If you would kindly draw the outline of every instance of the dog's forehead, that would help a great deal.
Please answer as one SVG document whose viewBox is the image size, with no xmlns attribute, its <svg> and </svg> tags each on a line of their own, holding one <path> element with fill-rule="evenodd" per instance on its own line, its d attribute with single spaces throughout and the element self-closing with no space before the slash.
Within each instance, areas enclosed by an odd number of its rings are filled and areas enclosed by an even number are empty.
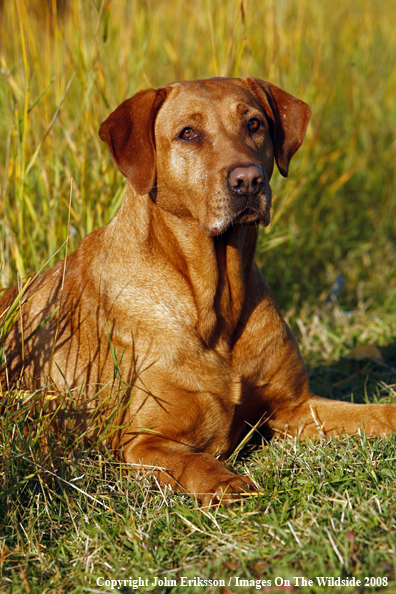
<svg viewBox="0 0 396 594">
<path fill-rule="evenodd" d="M 247 106 L 255 106 L 256 102 L 248 88 L 238 79 L 215 78 L 211 79 L 193 81 L 177 82 L 166 86 L 171 89 L 166 100 L 162 106 L 157 117 L 162 123 L 170 125 L 176 121 L 186 116 L 201 114 L 203 118 L 213 115 L 233 113 L 240 107 Z"/>
</svg>

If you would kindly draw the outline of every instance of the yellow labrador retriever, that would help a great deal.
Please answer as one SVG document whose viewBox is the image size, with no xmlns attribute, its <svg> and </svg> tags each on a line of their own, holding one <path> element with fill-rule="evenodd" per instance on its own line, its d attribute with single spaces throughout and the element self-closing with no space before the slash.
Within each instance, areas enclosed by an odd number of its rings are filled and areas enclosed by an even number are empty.
<svg viewBox="0 0 396 594">
<path fill-rule="evenodd" d="M 287 176 L 290 160 L 303 141 L 311 111 L 306 104 L 273 85 L 250 76 L 238 79 L 221 78 L 177 83 L 143 91 L 122 103 L 100 127 L 100 137 L 107 145 L 115 164 L 128 180 L 124 201 L 115 219 L 107 226 L 88 235 L 73 254 L 36 279 L 28 291 L 20 319 L 7 339 L 7 372 L 0 370 L 1 386 L 10 388 L 21 376 L 26 385 L 38 386 L 54 382 L 60 392 L 68 387 L 80 402 L 80 422 L 102 402 L 119 407 L 118 431 L 113 434 L 111 444 L 129 464 L 155 465 L 160 479 L 174 488 L 185 489 L 206 504 L 255 488 L 249 477 L 236 475 L 223 464 L 243 431 L 264 416 L 269 429 L 303 435 L 353 433 L 362 428 L 370 435 L 385 435 L 396 429 L 396 405 L 358 405 L 319 398 L 310 393 L 305 368 L 294 336 L 280 314 L 265 279 L 254 262 L 258 225 L 269 225 L 272 192 L 269 184 L 275 161 L 282 175 Z M 22 341 L 60 304 L 58 312 L 21 348 Z M 0 311 L 5 311 L 18 293 L 14 286 L 3 297 Z M 124 399 L 115 404 L 114 392 L 121 393 Z"/>
</svg>

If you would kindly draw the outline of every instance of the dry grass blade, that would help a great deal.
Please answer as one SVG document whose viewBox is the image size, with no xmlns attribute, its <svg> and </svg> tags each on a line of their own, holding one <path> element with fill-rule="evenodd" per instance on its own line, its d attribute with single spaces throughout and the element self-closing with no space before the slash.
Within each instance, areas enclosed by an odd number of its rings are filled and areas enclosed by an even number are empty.
<svg viewBox="0 0 396 594">
<path fill-rule="evenodd" d="M 303 146 L 292 161 L 288 180 L 275 173 L 272 179 L 274 202 L 272 226 L 260 231 L 257 258 L 283 311 L 297 334 L 315 393 L 343 400 L 396 402 L 395 370 L 396 348 L 395 154 L 396 104 L 396 35 L 393 3 L 335 0 L 331 3 L 291 0 L 283 3 L 228 0 L 157 2 L 52 0 L 12 0 L 0 3 L 0 176 L 2 180 L 0 210 L 0 285 L 7 288 L 31 269 L 38 270 L 72 252 L 86 234 L 111 220 L 117 211 L 123 196 L 123 181 L 97 137 L 97 128 L 115 106 L 138 90 L 176 80 L 249 74 L 269 80 L 309 103 L 314 114 Z M 83 434 L 56 439 L 48 429 L 48 401 L 40 394 L 25 394 L 2 385 L 0 425 L 0 590 L 6 592 L 100 592 L 97 581 L 135 577 L 176 579 L 179 588 L 180 577 L 225 580 L 222 589 L 233 589 L 236 579 L 257 580 L 291 579 L 295 576 L 374 576 L 376 589 L 396 592 L 395 549 L 396 512 L 394 495 L 396 450 L 394 438 L 369 441 L 360 437 L 321 441 L 275 440 L 238 461 L 249 434 L 228 461 L 238 474 L 248 473 L 260 487 L 257 493 L 241 493 L 235 506 L 199 510 L 188 496 L 158 486 L 152 475 L 160 468 L 136 466 L 125 474 L 106 449 L 105 438 L 123 425 L 113 416 L 100 426 L 97 448 L 83 446 Z M 353 348 L 375 344 L 382 357 L 360 361 L 342 358 Z M 2 342 L 24 300 L 24 295 L 0 319 L 0 358 Z M 344 287 L 325 304 L 338 275 L 345 277 Z M 120 408 L 126 405 L 120 388 Z M 39 410 L 32 420 L 30 406 Z M 257 433 L 259 423 L 248 432 Z"/>
</svg>

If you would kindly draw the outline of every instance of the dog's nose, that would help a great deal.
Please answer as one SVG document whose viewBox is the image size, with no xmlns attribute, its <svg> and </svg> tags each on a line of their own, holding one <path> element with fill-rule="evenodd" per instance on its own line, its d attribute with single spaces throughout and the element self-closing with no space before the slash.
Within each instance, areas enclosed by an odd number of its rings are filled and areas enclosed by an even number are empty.
<svg viewBox="0 0 396 594">
<path fill-rule="evenodd" d="M 264 178 L 262 169 L 256 164 L 245 166 L 238 166 L 234 168 L 229 172 L 228 177 L 229 183 L 233 191 L 234 191 L 240 194 L 256 194 L 263 188 L 263 180 Z"/>
</svg>

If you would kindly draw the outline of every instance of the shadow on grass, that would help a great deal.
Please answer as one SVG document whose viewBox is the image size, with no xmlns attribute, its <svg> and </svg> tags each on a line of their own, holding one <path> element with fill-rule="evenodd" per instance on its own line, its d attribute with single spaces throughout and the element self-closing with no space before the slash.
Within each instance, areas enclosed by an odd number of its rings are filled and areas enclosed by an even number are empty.
<svg viewBox="0 0 396 594">
<path fill-rule="evenodd" d="M 379 348 L 383 360 L 364 359 L 360 361 L 344 357 L 331 364 L 307 365 L 311 391 L 316 395 L 337 400 L 348 401 L 359 403 L 383 401 L 390 393 L 389 386 L 396 385 L 396 336 L 388 345 Z"/>
</svg>

